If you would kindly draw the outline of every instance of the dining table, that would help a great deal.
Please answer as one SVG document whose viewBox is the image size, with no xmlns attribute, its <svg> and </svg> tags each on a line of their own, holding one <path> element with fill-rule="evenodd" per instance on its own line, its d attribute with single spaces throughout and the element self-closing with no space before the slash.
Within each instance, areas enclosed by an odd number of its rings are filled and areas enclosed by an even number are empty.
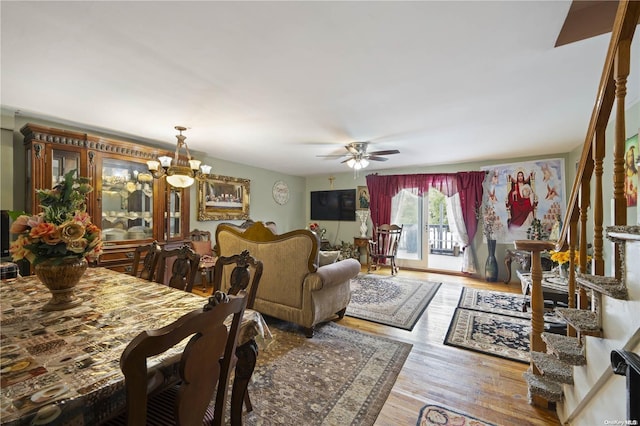
<svg viewBox="0 0 640 426">
<path fill-rule="evenodd" d="M 0 280 L 0 420 L 2 425 L 97 425 L 123 412 L 126 408 L 126 390 L 119 362 L 123 351 L 130 341 L 142 331 L 156 329 L 168 325 L 184 315 L 205 305 L 207 298 L 105 268 L 88 268 L 74 292 L 83 302 L 78 306 L 67 310 L 47 311 L 40 309 L 52 296 L 35 275 Z M 247 309 L 244 314 L 236 352 L 238 357 L 231 397 L 231 424 L 241 424 L 243 401 L 254 368 L 259 347 L 267 345 L 272 337 L 268 327 L 260 313 Z M 177 380 L 177 365 L 181 353 L 187 340 L 167 352 L 148 359 L 148 368 L 162 373 L 167 383 Z"/>
</svg>

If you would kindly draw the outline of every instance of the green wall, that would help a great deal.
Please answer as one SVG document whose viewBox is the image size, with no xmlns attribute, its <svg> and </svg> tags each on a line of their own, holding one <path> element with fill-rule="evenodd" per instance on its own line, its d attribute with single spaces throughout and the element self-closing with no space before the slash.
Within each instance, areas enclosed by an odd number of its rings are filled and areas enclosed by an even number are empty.
<svg viewBox="0 0 640 426">
<path fill-rule="evenodd" d="M 306 227 L 310 221 L 310 191 L 334 189 L 348 189 L 366 185 L 365 175 L 377 172 L 375 167 L 370 167 L 354 178 L 353 171 L 345 166 L 345 173 L 321 176 L 299 177 L 221 160 L 202 152 L 194 152 L 195 156 L 213 167 L 214 174 L 250 179 L 250 215 L 253 220 L 275 220 L 280 233 Z M 24 209 L 24 153 L 20 128 L 28 122 L 72 130 L 87 130 L 72 126 L 21 115 L 2 114 L 2 128 L 0 174 L 2 181 L 0 204 L 1 209 Z M 568 153 L 534 157 L 510 158 L 490 161 L 423 167 L 415 167 L 384 170 L 379 174 L 443 173 L 478 170 L 484 166 L 533 160 L 543 158 L 561 158 L 565 159 L 566 187 L 566 198 L 570 196 L 571 187 L 575 176 L 575 164 L 580 158 L 583 141 L 576 141 L 576 148 Z M 359 221 L 351 222 L 326 221 L 320 225 L 328 230 L 326 236 L 332 244 L 353 241 L 353 237 L 359 235 Z M 610 123 L 607 132 L 608 145 L 605 161 L 604 181 L 605 201 L 612 198 L 612 175 L 613 127 Z M 191 227 L 214 232 L 219 221 L 197 221 L 196 184 L 191 189 Z M 290 189 L 290 201 L 284 206 L 277 205 L 272 197 L 272 186 L 278 180 L 286 181 Z M 627 110 L 626 120 L 628 137 L 636 134 L 640 125 L 640 103 L 636 103 Z M 476 253 L 478 272 L 479 276 L 484 276 L 484 261 L 487 255 L 486 245 L 482 240 L 482 234 L 478 232 L 473 243 Z M 500 272 L 499 281 L 505 277 L 506 271 L 501 261 L 506 249 L 513 246 L 502 244 L 496 250 Z M 628 208 L 628 225 L 637 223 L 637 208 Z M 611 222 L 611 209 L 605 205 L 604 215 L 606 224 Z M 150 145 L 168 149 L 174 149 L 170 143 L 157 142 Z M 611 245 L 605 242 L 605 256 L 611 253 Z M 129 139 L 133 142 L 149 145 L 148 141 Z M 115 139 L 128 140 L 120 136 L 102 134 Z M 98 131 L 89 133 L 101 135 Z M 332 187 L 330 177 L 334 178 Z"/>
<path fill-rule="evenodd" d="M 305 178 L 229 162 L 218 159 L 206 153 L 193 151 L 193 155 L 205 163 L 213 166 L 212 174 L 241 178 L 250 180 L 250 217 L 254 220 L 275 221 L 281 233 L 306 226 L 306 220 L 302 214 L 306 197 Z M 170 143 L 142 141 L 131 138 L 79 128 L 69 124 L 44 120 L 40 118 L 21 115 L 2 114 L 2 167 L 0 174 L 3 184 L 1 190 L 0 209 L 21 210 L 25 209 L 25 188 L 23 135 L 19 131 L 27 123 L 34 123 L 51 127 L 85 132 L 95 135 L 173 150 L 175 146 Z M 197 184 L 190 187 L 190 227 L 215 232 L 218 223 L 229 221 L 197 221 Z M 272 185 L 279 180 L 285 181 L 290 189 L 290 201 L 283 206 L 277 204 L 272 197 Z M 243 221 L 230 221 L 239 224 Z"/>
</svg>

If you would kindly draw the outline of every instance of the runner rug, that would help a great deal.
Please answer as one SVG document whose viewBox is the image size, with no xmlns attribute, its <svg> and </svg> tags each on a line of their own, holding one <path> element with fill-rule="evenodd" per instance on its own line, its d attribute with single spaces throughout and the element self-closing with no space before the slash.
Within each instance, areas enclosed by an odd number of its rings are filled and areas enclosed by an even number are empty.
<svg viewBox="0 0 640 426">
<path fill-rule="evenodd" d="M 313 338 L 307 339 L 299 327 L 268 317 L 268 324 L 274 339 L 258 355 L 256 368 L 249 386 L 249 393 L 254 410 L 244 415 L 244 425 L 373 425 L 393 386 L 411 349 L 412 345 L 358 331 L 332 323 L 318 325 Z"/>
<path fill-rule="evenodd" d="M 458 306 L 455 311 L 444 342 L 446 344 L 526 363 L 530 363 L 530 335 L 531 329 L 530 312 L 522 312 L 523 295 L 468 288 L 464 288 L 462 292 Z M 545 314 L 545 328 L 549 330 L 563 326 L 553 314 Z"/>
<path fill-rule="evenodd" d="M 394 276 L 387 276 L 372 274 L 360 275 L 351 281 L 352 296 L 345 315 L 411 331 L 442 284 L 413 278 Z"/>
<path fill-rule="evenodd" d="M 479 420 L 475 418 L 452 410 L 447 408 L 435 405 L 426 405 L 421 409 L 418 421 L 416 426 L 493 426 L 492 424 Z"/>
</svg>

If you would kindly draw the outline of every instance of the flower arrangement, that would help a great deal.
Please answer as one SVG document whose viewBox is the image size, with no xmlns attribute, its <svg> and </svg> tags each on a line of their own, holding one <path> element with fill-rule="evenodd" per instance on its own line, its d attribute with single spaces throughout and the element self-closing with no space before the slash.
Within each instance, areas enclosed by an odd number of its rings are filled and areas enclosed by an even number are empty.
<svg viewBox="0 0 640 426">
<path fill-rule="evenodd" d="M 502 231 L 503 227 L 499 217 L 496 212 L 494 207 L 489 204 L 485 204 L 483 208 L 482 218 L 483 226 L 483 232 L 487 240 L 495 240 L 500 232 Z"/>
<path fill-rule="evenodd" d="M 313 232 L 319 235 L 321 239 L 324 238 L 325 232 L 326 234 L 326 229 L 324 228 L 320 228 L 319 224 L 315 222 L 313 222 L 308 225 L 308 229 Z"/>
<path fill-rule="evenodd" d="M 65 175 L 62 180 L 52 189 L 35 190 L 43 212 L 32 216 L 22 213 L 11 212 L 13 221 L 10 232 L 19 236 L 10 246 L 10 252 L 14 261 L 25 259 L 31 262 L 34 266 L 48 259 L 54 259 L 60 262 L 67 258 L 86 258 L 94 261 L 102 252 L 102 242 L 99 228 L 91 222 L 91 218 L 86 211 L 85 198 L 93 189 L 89 183 L 89 179 L 84 177 L 73 178 L 77 170 L 73 170 Z"/>
<path fill-rule="evenodd" d="M 553 262 L 557 263 L 561 266 L 570 262 L 570 258 L 571 260 L 570 253 L 567 249 L 566 251 L 550 251 L 550 258 Z M 574 264 L 579 264 L 579 253 L 576 249 L 574 252 Z M 587 255 L 587 262 L 590 262 L 593 256 Z"/>
</svg>

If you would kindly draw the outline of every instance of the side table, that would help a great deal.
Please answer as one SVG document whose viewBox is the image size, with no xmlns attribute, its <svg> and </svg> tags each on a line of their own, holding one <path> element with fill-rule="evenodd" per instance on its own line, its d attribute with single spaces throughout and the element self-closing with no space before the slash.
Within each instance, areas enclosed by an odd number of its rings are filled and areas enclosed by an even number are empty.
<svg viewBox="0 0 640 426">
<path fill-rule="evenodd" d="M 368 246 L 369 238 L 367 237 L 354 237 L 354 246 L 357 247 L 360 252 L 360 258 L 362 254 L 362 248 L 365 248 L 366 254 L 366 265 L 370 264 L 369 263 L 369 253 Z"/>
<path fill-rule="evenodd" d="M 568 304 L 568 286 L 567 279 L 561 277 L 554 272 L 549 272 L 545 271 L 543 274 L 541 284 L 543 295 L 543 299 L 546 301 L 551 301 L 555 307 L 559 302 L 565 306 Z M 521 282 L 522 293 L 525 297 L 531 293 L 531 286 L 532 284 L 531 273 L 516 271 L 516 273 Z M 523 312 L 527 311 L 526 298 L 523 307 Z"/>
</svg>

